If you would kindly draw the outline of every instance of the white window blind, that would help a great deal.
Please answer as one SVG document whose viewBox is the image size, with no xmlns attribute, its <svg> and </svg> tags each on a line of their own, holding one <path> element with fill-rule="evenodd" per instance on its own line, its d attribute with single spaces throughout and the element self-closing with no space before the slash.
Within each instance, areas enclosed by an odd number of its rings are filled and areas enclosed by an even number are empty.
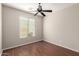
<svg viewBox="0 0 79 59">
<path fill-rule="evenodd" d="M 35 19 L 28 18 L 26 17 L 22 17 L 21 15 L 20 20 L 20 38 L 27 38 L 29 36 L 35 36 Z"/>
</svg>

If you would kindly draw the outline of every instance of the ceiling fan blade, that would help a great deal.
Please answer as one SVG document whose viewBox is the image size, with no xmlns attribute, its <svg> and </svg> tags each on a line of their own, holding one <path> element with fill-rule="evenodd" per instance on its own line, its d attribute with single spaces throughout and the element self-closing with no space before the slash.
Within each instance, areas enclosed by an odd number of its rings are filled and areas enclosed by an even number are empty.
<svg viewBox="0 0 79 59">
<path fill-rule="evenodd" d="M 44 16 L 46 16 L 43 12 L 39 12 Z"/>
<path fill-rule="evenodd" d="M 41 10 L 44 12 L 52 12 L 52 10 Z"/>
<path fill-rule="evenodd" d="M 38 12 L 34 15 L 35 17 L 38 13 Z"/>
</svg>

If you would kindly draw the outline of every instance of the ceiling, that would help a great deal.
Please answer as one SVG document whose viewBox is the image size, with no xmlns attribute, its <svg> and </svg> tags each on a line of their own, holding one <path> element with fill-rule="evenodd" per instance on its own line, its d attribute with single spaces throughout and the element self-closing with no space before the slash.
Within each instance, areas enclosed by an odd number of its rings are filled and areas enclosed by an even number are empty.
<svg viewBox="0 0 79 59">
<path fill-rule="evenodd" d="M 36 10 L 38 6 L 38 3 L 6 3 L 3 5 L 5 5 L 15 8 L 26 11 L 30 13 L 36 13 Z M 47 10 L 52 9 L 53 12 L 61 10 L 74 4 L 76 3 L 41 3 L 42 7 L 42 8 Z M 46 12 L 45 14 L 47 14 Z M 39 15 L 40 15 L 40 14 L 39 13 Z"/>
</svg>

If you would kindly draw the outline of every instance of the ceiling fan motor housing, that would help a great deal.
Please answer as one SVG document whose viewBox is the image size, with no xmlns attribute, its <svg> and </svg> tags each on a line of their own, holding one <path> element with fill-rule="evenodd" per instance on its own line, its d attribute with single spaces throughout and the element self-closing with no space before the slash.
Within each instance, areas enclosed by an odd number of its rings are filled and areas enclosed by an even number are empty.
<svg viewBox="0 0 79 59">
<path fill-rule="evenodd" d="M 43 10 L 41 4 L 40 6 L 40 2 L 37 9 L 37 14 L 36 12 L 35 16 L 39 13 L 40 13 L 44 16 L 47 16 L 42 12 L 52 12 L 52 10 Z"/>
</svg>

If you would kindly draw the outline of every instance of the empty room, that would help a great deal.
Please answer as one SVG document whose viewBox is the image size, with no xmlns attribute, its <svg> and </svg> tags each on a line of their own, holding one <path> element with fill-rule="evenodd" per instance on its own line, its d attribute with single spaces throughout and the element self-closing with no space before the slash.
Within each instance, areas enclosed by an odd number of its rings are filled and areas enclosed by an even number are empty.
<svg viewBox="0 0 79 59">
<path fill-rule="evenodd" d="M 0 55 L 3 56 L 79 56 L 79 3 L 0 3 Z"/>
</svg>

